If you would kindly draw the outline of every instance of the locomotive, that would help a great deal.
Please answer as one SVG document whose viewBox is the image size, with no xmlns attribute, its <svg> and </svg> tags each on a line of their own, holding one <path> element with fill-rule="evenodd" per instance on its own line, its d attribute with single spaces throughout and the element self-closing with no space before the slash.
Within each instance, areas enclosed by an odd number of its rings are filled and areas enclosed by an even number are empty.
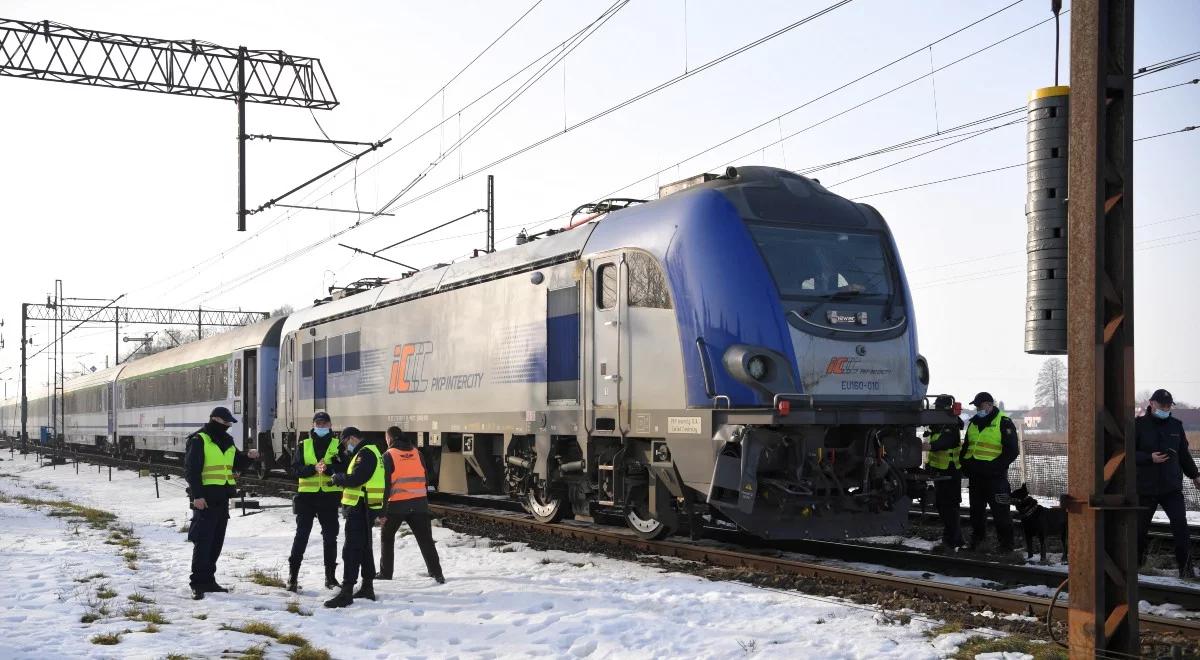
<svg viewBox="0 0 1200 660">
<path fill-rule="evenodd" d="M 244 418 L 235 437 L 261 452 L 261 470 L 285 469 L 314 412 L 322 410 L 380 441 L 387 426 L 400 425 L 419 448 L 437 492 L 514 497 L 539 521 L 618 517 L 645 539 L 716 525 L 771 539 L 840 538 L 902 531 L 908 521 L 909 479 L 922 460 L 917 427 L 950 422 L 955 412 L 928 404 L 929 366 L 918 352 L 912 300 L 894 239 L 878 210 L 835 195 L 812 179 L 770 167 L 739 167 L 666 185 L 655 202 L 602 203 L 567 228 L 529 237 L 513 248 L 427 269 L 374 287 L 351 291 L 297 312 L 135 361 L 111 376 L 108 399 L 116 425 L 89 443 L 171 454 L 183 451 L 180 439 L 202 423 L 205 406 L 229 405 Z"/>
</svg>

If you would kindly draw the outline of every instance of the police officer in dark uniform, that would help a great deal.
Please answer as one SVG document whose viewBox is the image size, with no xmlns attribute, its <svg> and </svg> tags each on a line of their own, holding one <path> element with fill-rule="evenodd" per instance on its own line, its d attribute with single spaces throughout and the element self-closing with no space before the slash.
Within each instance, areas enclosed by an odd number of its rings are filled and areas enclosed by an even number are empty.
<svg viewBox="0 0 1200 660">
<path fill-rule="evenodd" d="M 296 527 L 289 563 L 288 591 L 298 592 L 298 575 L 315 518 L 320 522 L 323 550 L 326 588 L 336 588 L 340 586 L 335 576 L 337 556 L 338 513 L 342 489 L 332 483 L 331 477 L 341 464 L 339 440 L 332 432 L 330 415 L 322 410 L 313 416 L 313 427 L 306 438 L 297 445 L 291 468 L 298 479 L 298 491 L 293 499 Z M 324 466 L 324 474 L 317 474 L 318 466 Z"/>
<path fill-rule="evenodd" d="M 393 575 L 393 555 L 395 535 L 401 525 L 407 523 L 419 547 L 430 577 L 440 584 L 445 582 L 437 550 L 432 535 L 431 526 L 432 516 L 428 503 L 426 471 L 420 454 L 410 441 L 405 438 L 400 428 L 392 425 L 386 432 L 390 447 L 383 455 L 384 471 L 387 482 L 385 493 L 386 516 L 382 518 L 380 570 L 376 578 L 382 580 L 391 580 Z"/>
<path fill-rule="evenodd" d="M 189 584 L 195 601 L 202 599 L 205 593 L 228 592 L 215 581 L 216 564 L 222 549 L 229 517 L 229 500 L 235 493 L 236 480 L 233 473 L 244 471 L 259 454 L 253 449 L 243 453 L 234 446 L 234 441 L 227 429 L 237 421 L 226 407 L 218 407 L 211 410 L 209 423 L 187 438 L 184 461 L 186 478 L 193 515 L 187 539 L 193 543 L 193 551 Z"/>
<path fill-rule="evenodd" d="M 952 423 L 930 427 L 928 438 L 923 447 L 927 452 L 926 467 L 934 476 L 935 507 L 943 524 L 942 544 L 946 550 L 954 551 L 965 545 L 961 530 L 960 510 L 961 498 L 960 452 L 962 421 L 956 418 Z M 953 397 L 942 395 L 935 400 L 935 408 L 948 409 L 954 404 Z"/>
<path fill-rule="evenodd" d="M 1182 423 L 1171 415 L 1173 397 L 1170 392 L 1159 388 L 1151 397 L 1145 414 L 1137 418 L 1135 423 L 1136 451 L 1135 455 L 1139 504 L 1142 508 L 1138 522 L 1138 543 L 1139 563 L 1145 563 L 1149 528 L 1154 514 L 1160 505 L 1169 518 L 1174 540 L 1176 560 L 1180 578 L 1190 579 L 1194 577 L 1191 561 L 1189 535 L 1183 491 L 1182 477 L 1186 475 L 1196 487 L 1200 489 L 1200 473 L 1190 453 Z"/>
<path fill-rule="evenodd" d="M 383 462 L 379 448 L 362 438 L 361 432 L 356 427 L 346 427 L 341 433 L 349 461 L 346 471 L 335 473 L 332 478 L 333 483 L 343 489 L 341 498 L 342 512 L 345 519 L 344 541 L 342 557 L 344 565 L 341 589 L 337 595 L 324 603 L 325 607 L 334 608 L 345 607 L 352 604 L 355 598 L 376 599 L 373 587 L 375 572 L 372 529 L 377 515 L 382 511 L 385 482 Z M 353 590 L 360 573 L 364 583 L 358 591 Z M 318 473 L 324 472 L 324 468 L 318 468 Z"/>
<path fill-rule="evenodd" d="M 969 549 L 976 551 L 986 536 L 986 511 L 990 507 L 998 536 L 1000 553 L 1011 552 L 1014 547 L 1014 534 L 1010 506 L 1010 487 L 1007 475 L 1008 469 L 1019 453 L 1019 442 L 1016 427 L 1009 417 L 995 405 L 993 397 L 988 392 L 979 392 L 971 403 L 976 409 L 975 415 L 967 424 L 966 438 L 961 455 L 961 467 L 969 481 L 969 501 L 972 532 Z"/>
</svg>

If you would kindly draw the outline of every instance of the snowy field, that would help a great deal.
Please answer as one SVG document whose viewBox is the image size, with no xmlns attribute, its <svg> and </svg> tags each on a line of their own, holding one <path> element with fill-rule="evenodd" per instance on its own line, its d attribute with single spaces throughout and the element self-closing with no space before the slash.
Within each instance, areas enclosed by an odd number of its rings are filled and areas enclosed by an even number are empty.
<svg viewBox="0 0 1200 660">
<path fill-rule="evenodd" d="M 289 508 L 269 508 L 245 518 L 233 512 L 217 580 L 234 591 L 193 602 L 186 587 L 191 548 L 180 529 L 188 514 L 180 480 L 160 481 L 162 499 L 154 499 L 154 480 L 123 471 L 97 474 L 95 466 L 38 467 L 34 456 L 0 461 L 0 494 L 52 500 L 65 499 L 114 512 L 119 518 L 104 530 L 50 515 L 51 508 L 0 502 L 0 625 L 0 658 L 112 657 L 119 658 L 233 657 L 258 644 L 268 658 L 284 658 L 296 648 L 259 634 L 224 629 L 253 621 L 271 624 L 279 634 L 296 633 L 338 658 L 652 657 L 657 658 L 934 658 L 950 656 L 967 637 L 963 632 L 929 638 L 936 621 L 883 615 L 867 608 L 822 598 L 728 582 L 717 582 L 599 556 L 532 550 L 520 544 L 504 544 L 434 528 L 448 583 L 439 587 L 427 576 L 412 537 L 397 538 L 397 580 L 375 583 L 380 602 L 358 601 L 350 609 L 324 610 L 319 535 L 315 529 L 302 573 L 300 597 L 247 580 L 252 571 L 284 572 L 293 526 Z M 122 525 L 141 541 L 133 569 L 121 546 L 104 542 Z M 90 640 L 105 633 L 117 633 L 117 645 L 96 645 Z M 103 612 L 95 622 L 81 623 L 81 616 Z M 263 505 L 286 504 L 286 500 L 262 498 Z M 147 612 L 165 622 L 151 626 Z"/>
</svg>

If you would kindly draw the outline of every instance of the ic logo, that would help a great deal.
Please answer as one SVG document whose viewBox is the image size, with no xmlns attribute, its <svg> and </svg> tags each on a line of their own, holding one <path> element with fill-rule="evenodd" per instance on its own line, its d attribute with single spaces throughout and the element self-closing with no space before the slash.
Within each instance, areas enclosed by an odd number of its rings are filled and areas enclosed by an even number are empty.
<svg viewBox="0 0 1200 660">
<path fill-rule="evenodd" d="M 866 347 L 860 344 L 856 346 L 855 351 L 858 356 L 865 356 L 866 352 Z"/>
<path fill-rule="evenodd" d="M 389 382 L 389 393 L 402 393 L 423 392 L 428 389 L 429 381 L 422 378 L 426 362 L 433 351 L 433 342 L 418 342 L 397 345 L 394 347 Z"/>
</svg>

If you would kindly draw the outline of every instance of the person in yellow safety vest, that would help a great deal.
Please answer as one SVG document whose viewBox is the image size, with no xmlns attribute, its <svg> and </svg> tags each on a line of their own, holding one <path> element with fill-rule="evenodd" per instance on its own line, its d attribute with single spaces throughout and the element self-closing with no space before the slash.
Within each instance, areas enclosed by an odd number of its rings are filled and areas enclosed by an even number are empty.
<svg viewBox="0 0 1200 660">
<path fill-rule="evenodd" d="M 962 423 L 961 419 L 955 419 L 957 423 L 930 427 L 927 441 L 922 444 L 927 453 L 926 467 L 934 476 L 935 507 L 943 524 L 942 546 L 953 553 L 965 544 L 961 530 L 960 518 L 961 492 L 961 477 L 959 462 Z M 941 395 L 935 401 L 935 408 L 949 410 L 954 404 L 953 396 Z"/>
<path fill-rule="evenodd" d="M 335 576 L 337 562 L 338 514 L 342 489 L 332 483 L 331 477 L 336 467 L 342 464 L 338 437 L 331 430 L 331 418 L 326 411 L 318 411 L 313 418 L 313 427 L 296 448 L 291 469 L 298 479 L 298 488 L 293 500 L 296 528 L 289 560 L 288 591 L 298 592 L 298 576 L 315 518 L 319 520 L 322 538 L 326 588 L 331 589 L 341 586 Z M 317 474 L 318 467 L 325 465 L 325 474 Z"/>
<path fill-rule="evenodd" d="M 211 411 L 209 421 L 199 430 L 187 438 L 184 461 L 188 495 L 193 515 L 189 529 L 188 540 L 193 543 L 193 550 L 189 583 L 194 600 L 201 600 L 206 593 L 228 592 L 215 581 L 216 565 L 222 550 L 229 517 L 229 500 L 236 492 L 236 473 L 245 470 L 258 456 L 257 450 L 252 449 L 244 453 L 238 450 L 227 429 L 237 421 L 226 407 L 216 407 Z"/>
<path fill-rule="evenodd" d="M 372 584 L 376 574 L 373 553 L 373 528 L 376 517 L 381 513 L 386 482 L 381 452 L 374 444 L 363 439 L 361 431 L 354 427 L 346 427 L 340 434 L 350 458 L 347 470 L 332 475 L 333 484 L 343 487 L 341 502 L 345 525 L 342 559 L 344 564 L 343 579 L 340 592 L 333 598 L 324 603 L 325 607 L 336 608 L 350 606 L 355 598 L 376 599 Z M 357 592 L 353 589 L 360 572 L 364 584 Z M 329 466 L 318 467 L 318 473 L 323 474 Z"/>
<path fill-rule="evenodd" d="M 381 520 L 381 554 L 380 569 L 377 579 L 392 580 L 394 539 L 401 524 L 407 522 L 422 555 L 429 574 L 439 585 L 445 582 L 431 527 L 432 516 L 428 503 L 426 471 L 420 452 L 404 435 L 398 426 L 390 426 L 386 433 L 390 448 L 383 455 L 386 476 L 388 480 L 385 492 L 386 514 Z"/>
<path fill-rule="evenodd" d="M 1019 445 L 1016 427 L 1012 421 L 996 404 L 992 396 L 986 392 L 979 392 L 971 402 L 976 410 L 974 417 L 967 423 L 966 439 L 960 457 L 962 469 L 969 482 L 969 499 L 972 534 L 969 544 L 970 551 L 978 550 L 986 535 L 986 512 L 990 506 L 999 542 L 998 550 L 1004 554 L 1014 549 L 1014 536 L 1010 505 L 1010 486 L 1007 475 L 1009 466 L 1018 457 Z"/>
</svg>

